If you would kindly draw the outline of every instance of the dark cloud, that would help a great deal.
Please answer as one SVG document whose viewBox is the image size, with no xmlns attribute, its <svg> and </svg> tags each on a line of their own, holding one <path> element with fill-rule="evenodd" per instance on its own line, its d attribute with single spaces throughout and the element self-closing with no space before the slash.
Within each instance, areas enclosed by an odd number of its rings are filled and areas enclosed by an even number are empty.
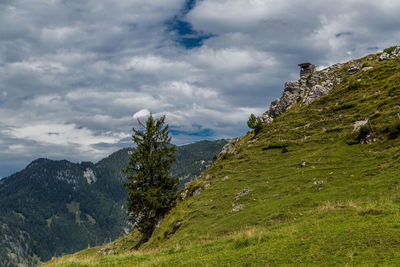
<svg viewBox="0 0 400 267">
<path fill-rule="evenodd" d="M 400 42 L 400 5 L 391 1 L 291 1 L 269 0 L 264 1 L 242 0 L 173 0 L 133 1 L 113 0 L 69 0 L 7 1 L 0 2 L 0 161 L 0 177 L 20 168 L 37 157 L 74 160 L 98 160 L 117 149 L 130 144 L 131 128 L 137 124 L 132 116 L 150 111 L 157 116 L 165 114 L 173 132 L 173 141 L 179 145 L 206 138 L 213 139 L 238 136 L 247 132 L 246 121 L 250 113 L 262 114 L 272 99 L 280 96 L 285 81 L 298 79 L 298 62 L 310 61 L 321 67 L 383 49 Z"/>
</svg>

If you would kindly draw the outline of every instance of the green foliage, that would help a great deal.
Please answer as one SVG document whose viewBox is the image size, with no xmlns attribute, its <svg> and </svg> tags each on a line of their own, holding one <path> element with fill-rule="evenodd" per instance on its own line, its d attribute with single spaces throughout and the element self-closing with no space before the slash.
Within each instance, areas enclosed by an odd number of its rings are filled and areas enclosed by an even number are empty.
<svg viewBox="0 0 400 267">
<path fill-rule="evenodd" d="M 355 81 L 355 82 L 350 83 L 348 87 L 347 86 L 348 90 L 356 90 L 361 87 L 361 84 L 359 82 Z"/>
<path fill-rule="evenodd" d="M 399 135 L 400 137 L 400 122 L 396 122 L 396 123 L 389 127 L 389 139 L 396 139 Z"/>
<path fill-rule="evenodd" d="M 350 145 L 358 144 L 362 142 L 370 133 L 372 130 L 371 126 L 369 125 L 364 125 L 360 127 L 360 128 L 357 132 L 351 133 L 347 138 L 346 143 Z"/>
<path fill-rule="evenodd" d="M 144 235 L 145 239 L 151 235 L 158 220 L 169 210 L 171 201 L 174 199 L 177 188 L 178 179 L 170 177 L 169 172 L 172 164 L 176 158 L 175 152 L 176 148 L 170 144 L 171 138 L 169 135 L 168 125 L 164 126 L 165 120 L 165 116 L 155 120 L 151 114 L 144 125 L 141 125 L 146 129 L 142 130 L 133 128 L 133 133 L 132 138 L 137 148 L 131 153 L 129 164 L 123 171 L 127 176 L 128 181 L 124 183 L 128 190 L 127 207 L 128 213 L 133 223 L 134 227 Z"/>
<path fill-rule="evenodd" d="M 289 144 L 287 143 L 289 142 L 273 142 L 275 143 L 271 143 L 265 147 L 262 148 L 263 152 L 264 151 L 272 149 L 282 149 L 287 148 Z"/>
<path fill-rule="evenodd" d="M 255 135 L 256 135 L 262 130 L 263 124 L 261 118 L 256 116 L 253 114 L 251 114 L 247 122 L 248 127 L 254 130 Z"/>
</svg>

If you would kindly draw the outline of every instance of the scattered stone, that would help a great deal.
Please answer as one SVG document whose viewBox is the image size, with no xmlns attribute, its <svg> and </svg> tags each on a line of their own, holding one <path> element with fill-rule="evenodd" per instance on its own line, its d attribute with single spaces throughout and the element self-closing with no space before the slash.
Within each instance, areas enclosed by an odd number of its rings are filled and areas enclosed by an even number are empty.
<svg viewBox="0 0 400 267">
<path fill-rule="evenodd" d="M 208 173 L 205 178 L 207 180 L 209 180 L 211 177 Z"/>
<path fill-rule="evenodd" d="M 362 126 L 366 125 L 368 122 L 368 118 L 366 118 L 366 119 L 358 121 L 356 121 L 353 125 L 353 129 L 354 131 L 358 131 L 361 127 Z"/>
<path fill-rule="evenodd" d="M 235 206 L 234 206 L 232 210 L 231 209 L 231 213 L 236 212 L 244 208 L 244 204 L 239 204 Z"/>
<path fill-rule="evenodd" d="M 185 200 L 187 196 L 188 192 L 188 190 L 184 190 L 186 191 L 182 192 L 180 196 L 181 200 Z"/>
<path fill-rule="evenodd" d="M 274 194 L 275 199 L 276 198 L 280 197 L 280 196 L 279 192 L 278 194 Z"/>
<path fill-rule="evenodd" d="M 388 53 L 384 52 L 380 55 L 379 60 L 382 61 L 390 59 L 390 55 Z"/>
<path fill-rule="evenodd" d="M 223 179 L 222 177 L 222 181 L 227 181 L 225 180 L 231 179 L 227 176 L 226 175 Z"/>
<path fill-rule="evenodd" d="M 208 183 L 204 185 L 204 188 L 207 188 L 211 186 L 211 185 L 212 184 Z"/>
<path fill-rule="evenodd" d="M 304 161 L 300 163 L 300 167 L 305 167 L 306 166 L 306 162 Z"/>
<path fill-rule="evenodd" d="M 315 181 L 314 180 L 313 185 L 320 185 L 324 184 L 324 181 L 320 180 L 322 181 Z"/>
<path fill-rule="evenodd" d="M 244 189 L 238 193 L 236 194 L 240 196 L 242 195 L 245 195 L 252 191 L 251 189 Z"/>
<path fill-rule="evenodd" d="M 347 71 L 348 74 L 353 75 L 357 73 L 358 71 L 359 73 L 360 67 L 357 65 L 354 64 L 350 65 Z"/>
<path fill-rule="evenodd" d="M 194 191 L 193 196 L 194 197 L 198 196 L 203 190 L 203 188 L 199 187 L 201 188 L 198 188 Z"/>
<path fill-rule="evenodd" d="M 362 68 L 362 70 L 360 71 L 365 72 L 369 70 L 373 69 L 373 67 L 371 66 L 367 67 Z"/>
</svg>

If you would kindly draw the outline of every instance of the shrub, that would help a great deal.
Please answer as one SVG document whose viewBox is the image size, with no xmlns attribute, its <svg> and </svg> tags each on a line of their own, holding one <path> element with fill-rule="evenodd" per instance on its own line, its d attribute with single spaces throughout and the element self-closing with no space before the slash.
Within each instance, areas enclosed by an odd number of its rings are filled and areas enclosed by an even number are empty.
<svg viewBox="0 0 400 267">
<path fill-rule="evenodd" d="M 261 131 L 263 124 L 261 118 L 256 116 L 253 114 L 251 114 L 247 122 L 248 127 L 254 130 L 255 135 L 256 135 Z"/>
<path fill-rule="evenodd" d="M 369 125 L 364 125 L 362 126 L 361 126 L 358 132 L 354 133 L 351 134 L 347 139 L 346 143 L 350 145 L 358 144 L 368 136 L 372 130 L 371 126 Z"/>
<path fill-rule="evenodd" d="M 400 122 L 398 122 L 393 125 L 389 127 L 389 139 L 396 139 L 399 135 L 400 137 Z"/>
<path fill-rule="evenodd" d="M 287 148 L 288 144 L 287 142 L 275 142 L 277 143 L 272 143 L 267 146 L 261 149 L 264 151 L 272 149 L 282 149 Z"/>
</svg>

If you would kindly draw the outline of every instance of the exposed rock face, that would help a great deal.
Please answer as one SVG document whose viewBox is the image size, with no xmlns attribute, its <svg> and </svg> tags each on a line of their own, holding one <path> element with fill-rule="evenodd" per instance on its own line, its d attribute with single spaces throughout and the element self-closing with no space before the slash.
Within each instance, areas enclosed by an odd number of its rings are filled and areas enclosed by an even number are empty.
<svg viewBox="0 0 400 267">
<path fill-rule="evenodd" d="M 334 71 L 343 67 L 343 64 L 338 63 L 327 68 L 307 76 L 302 76 L 299 81 L 286 82 L 282 97 L 271 102 L 270 109 L 265 112 L 262 116 L 263 123 L 269 123 L 282 114 L 294 105 L 302 98 L 302 104 L 307 105 L 320 98 L 328 94 L 335 84 L 340 84 L 343 78 Z M 376 59 L 380 61 L 387 60 L 392 60 L 395 58 L 400 56 L 400 46 L 396 46 L 379 55 L 380 56 Z M 346 74 L 353 75 L 361 71 L 366 72 L 374 67 L 361 67 L 357 62 L 349 65 Z"/>
<path fill-rule="evenodd" d="M 389 52 L 383 52 L 379 57 L 379 61 L 390 60 L 391 60 L 395 58 L 400 56 L 400 46 L 396 46 L 398 47 L 395 47 L 392 51 L 388 53 Z"/>
<path fill-rule="evenodd" d="M 303 103 L 307 105 L 327 94 L 330 90 L 330 88 L 322 86 L 323 85 L 316 85 L 312 87 L 308 94 L 306 98 L 304 98 Z"/>
<path fill-rule="evenodd" d="M 219 152 L 216 158 L 217 159 L 221 158 L 223 156 L 228 153 L 233 154 L 235 153 L 234 148 L 235 143 L 240 139 L 236 138 L 234 139 L 229 139 L 227 145 L 226 143 L 220 152 Z"/>
<path fill-rule="evenodd" d="M 333 87 L 335 83 L 340 83 L 342 78 L 334 74 L 334 70 L 342 67 L 342 64 L 337 64 L 318 72 L 317 72 L 305 77 L 301 77 L 300 80 L 285 83 L 284 91 L 282 97 L 271 102 L 270 109 L 261 116 L 264 123 L 269 123 L 273 121 L 273 119 L 283 114 L 287 110 L 297 103 L 301 98 L 303 104 L 307 105 L 319 98 L 329 93 L 329 92 Z M 357 70 L 359 72 L 359 66 Z"/>
</svg>

